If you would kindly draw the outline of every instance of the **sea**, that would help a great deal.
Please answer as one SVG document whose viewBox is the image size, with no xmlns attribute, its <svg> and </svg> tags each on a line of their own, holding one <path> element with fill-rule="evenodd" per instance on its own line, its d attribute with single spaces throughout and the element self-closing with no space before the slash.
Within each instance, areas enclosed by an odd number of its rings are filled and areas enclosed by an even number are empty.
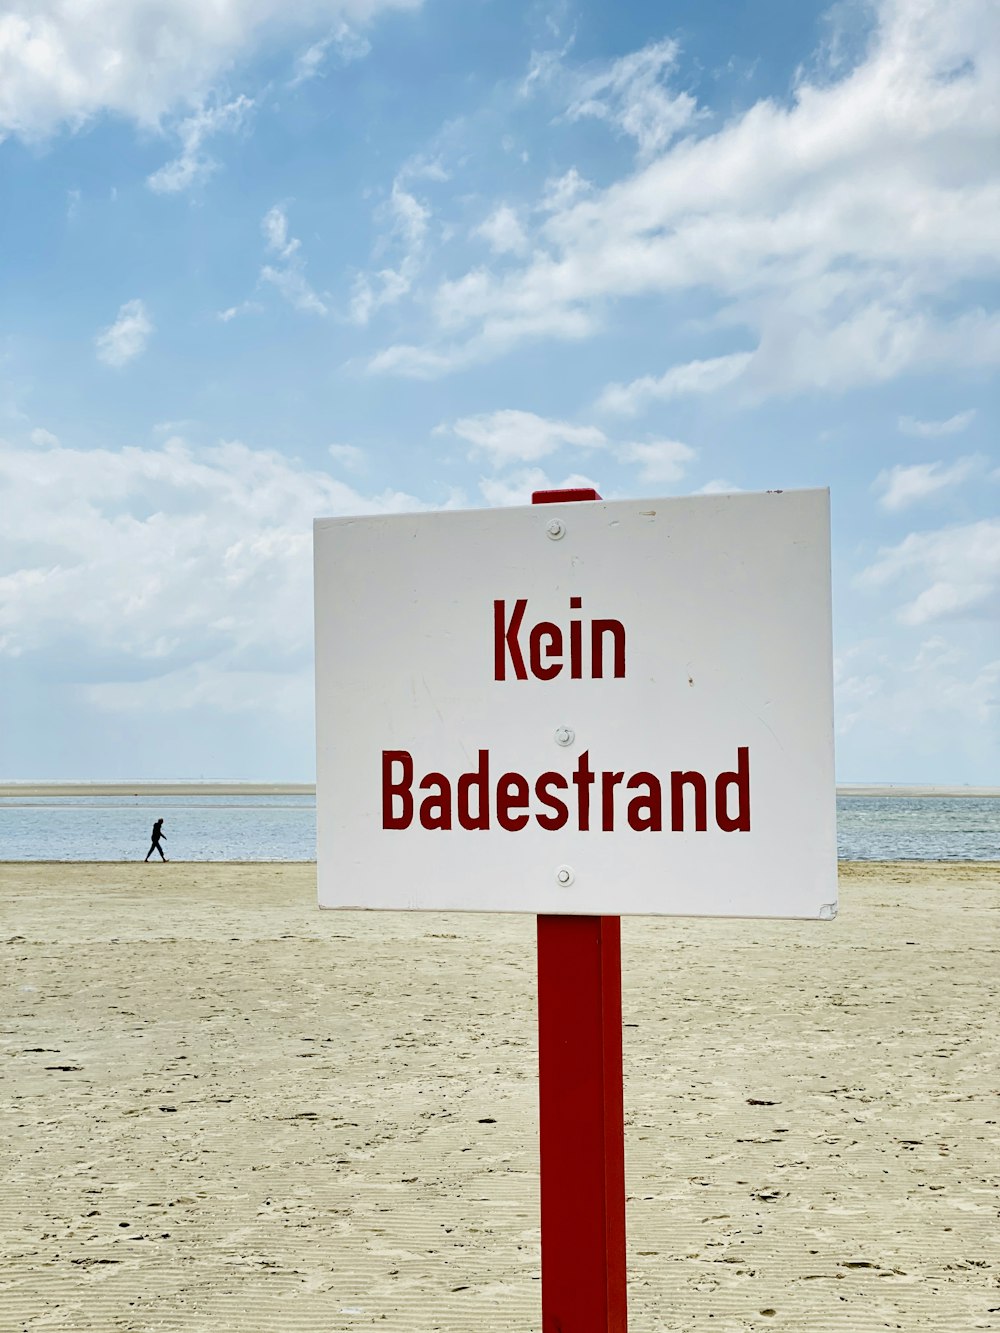
<svg viewBox="0 0 1000 1333">
<path fill-rule="evenodd" d="M 310 861 L 315 859 L 315 797 L 311 795 L 238 795 L 35 796 L 0 795 L 0 861 L 141 861 L 149 848 L 153 819 L 162 818 L 166 855 L 176 861 Z M 844 860 L 888 860 L 1000 861 L 1000 795 L 968 796 L 839 795 L 837 803 L 839 857 Z"/>
</svg>

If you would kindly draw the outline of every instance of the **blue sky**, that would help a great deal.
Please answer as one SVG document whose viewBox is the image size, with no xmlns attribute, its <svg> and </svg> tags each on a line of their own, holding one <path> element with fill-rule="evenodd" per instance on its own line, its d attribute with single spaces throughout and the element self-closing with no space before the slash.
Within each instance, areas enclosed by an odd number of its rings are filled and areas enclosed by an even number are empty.
<svg viewBox="0 0 1000 1333">
<path fill-rule="evenodd" d="M 313 516 L 523 503 L 534 488 L 587 478 L 606 498 L 830 485 L 833 505 L 838 774 L 841 780 L 997 784 L 1000 771 L 1000 469 L 997 374 L 1000 363 L 1000 36 L 994 0 L 878 0 L 874 3 L 710 0 L 620 4 L 410 0 L 4 0 L 0 15 L 0 778 L 312 778 L 311 524 Z"/>
</svg>

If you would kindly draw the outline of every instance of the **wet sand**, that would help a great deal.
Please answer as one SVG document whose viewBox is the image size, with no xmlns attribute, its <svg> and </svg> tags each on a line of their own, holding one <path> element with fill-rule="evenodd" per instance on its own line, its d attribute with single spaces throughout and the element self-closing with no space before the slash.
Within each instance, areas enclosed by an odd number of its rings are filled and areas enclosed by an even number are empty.
<svg viewBox="0 0 1000 1333">
<path fill-rule="evenodd" d="M 533 919 L 527 917 L 321 913 L 313 906 L 314 866 L 170 864 L 0 866 L 3 956 L 3 1187 L 0 1191 L 0 1330 L 334 1333 L 370 1327 L 395 1333 L 539 1329 Z M 631 1333 L 1000 1330 L 1000 1031 L 1000 865 L 844 865 L 839 919 L 829 924 L 630 919 L 623 922 L 625 1085 Z"/>
</svg>

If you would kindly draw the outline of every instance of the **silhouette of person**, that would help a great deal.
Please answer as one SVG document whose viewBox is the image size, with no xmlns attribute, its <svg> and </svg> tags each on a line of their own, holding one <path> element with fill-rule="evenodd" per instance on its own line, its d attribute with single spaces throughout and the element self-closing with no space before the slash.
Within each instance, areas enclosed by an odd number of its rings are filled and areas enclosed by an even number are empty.
<svg viewBox="0 0 1000 1333">
<path fill-rule="evenodd" d="M 163 818 L 155 820 L 152 830 L 152 840 L 150 848 L 144 860 L 148 861 L 150 856 L 154 850 L 158 851 L 163 861 L 167 860 L 164 854 L 160 841 L 161 837 L 166 837 L 162 832 Z"/>
</svg>

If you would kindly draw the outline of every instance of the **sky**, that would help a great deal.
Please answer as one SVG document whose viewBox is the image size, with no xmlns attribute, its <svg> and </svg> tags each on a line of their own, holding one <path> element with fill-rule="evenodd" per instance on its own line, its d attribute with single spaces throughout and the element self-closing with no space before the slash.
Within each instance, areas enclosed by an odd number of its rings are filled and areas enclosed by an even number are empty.
<svg viewBox="0 0 1000 1333">
<path fill-rule="evenodd" d="M 313 517 L 522 504 L 537 487 L 589 484 L 611 499 L 830 486 L 832 509 L 837 771 L 841 781 L 1000 784 L 1000 27 L 995 0 L 620 0 L 0 0 L 0 779 L 313 779 L 312 532 Z"/>
</svg>

